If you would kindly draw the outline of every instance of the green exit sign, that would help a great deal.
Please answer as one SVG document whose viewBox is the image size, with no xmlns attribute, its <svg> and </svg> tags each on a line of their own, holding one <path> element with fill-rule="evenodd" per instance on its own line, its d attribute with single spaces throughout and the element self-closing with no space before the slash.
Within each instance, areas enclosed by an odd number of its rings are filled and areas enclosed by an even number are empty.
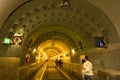
<svg viewBox="0 0 120 80">
<path fill-rule="evenodd" d="M 4 38 L 3 43 L 6 44 L 10 44 L 11 43 L 11 39 L 7 38 Z"/>
</svg>

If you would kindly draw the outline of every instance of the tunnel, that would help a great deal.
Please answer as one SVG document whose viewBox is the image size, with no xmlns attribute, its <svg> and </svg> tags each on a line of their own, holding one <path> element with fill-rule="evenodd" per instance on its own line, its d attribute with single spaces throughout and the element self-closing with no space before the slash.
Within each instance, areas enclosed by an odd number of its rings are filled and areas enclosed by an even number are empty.
<svg viewBox="0 0 120 80">
<path fill-rule="evenodd" d="M 32 80 L 34 75 L 36 75 L 38 71 L 41 67 L 39 66 L 45 64 L 50 61 L 54 62 L 56 58 L 57 59 L 62 59 L 63 63 L 63 67 L 73 74 L 80 78 L 68 79 L 66 80 L 82 80 L 81 77 L 81 71 L 80 67 L 81 63 L 81 59 L 84 59 L 85 55 L 89 56 L 90 61 L 93 62 L 94 80 L 119 80 L 120 78 L 120 40 L 120 35 L 119 30 L 120 32 L 119 23 L 120 17 L 118 17 L 120 12 L 117 6 L 119 5 L 120 1 L 115 2 L 112 0 L 103 2 L 105 1 L 87 0 L 14 0 L 5 0 L 0 2 L 0 40 L 0 80 Z M 54 68 L 51 68 L 51 63 L 47 68 L 45 72 L 49 72 Z M 55 79 L 49 79 L 38 79 L 41 80 L 53 80 Z M 55 80 L 59 80 L 57 77 Z M 110 6 L 111 4 L 115 7 Z M 30 67 L 34 66 L 34 68 Z M 61 80 L 65 79 L 60 79 Z"/>
</svg>

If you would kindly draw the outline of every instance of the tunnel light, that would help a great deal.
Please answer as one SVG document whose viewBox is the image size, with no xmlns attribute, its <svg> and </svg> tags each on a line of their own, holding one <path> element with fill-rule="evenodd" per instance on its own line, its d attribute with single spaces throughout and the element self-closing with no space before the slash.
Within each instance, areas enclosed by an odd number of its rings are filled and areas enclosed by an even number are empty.
<svg viewBox="0 0 120 80">
<path fill-rule="evenodd" d="M 36 52 L 36 48 L 34 48 L 33 51 L 34 54 Z"/>
<path fill-rule="evenodd" d="M 75 54 L 75 49 L 73 49 L 71 50 L 73 57 Z"/>
<path fill-rule="evenodd" d="M 39 58 L 41 57 L 40 53 L 39 56 L 38 54 Z"/>
<path fill-rule="evenodd" d="M 70 50 L 73 52 L 71 53 L 75 53 L 75 50 L 74 49 Z"/>
<path fill-rule="evenodd" d="M 65 54 L 62 56 L 65 57 L 67 55 Z"/>
</svg>

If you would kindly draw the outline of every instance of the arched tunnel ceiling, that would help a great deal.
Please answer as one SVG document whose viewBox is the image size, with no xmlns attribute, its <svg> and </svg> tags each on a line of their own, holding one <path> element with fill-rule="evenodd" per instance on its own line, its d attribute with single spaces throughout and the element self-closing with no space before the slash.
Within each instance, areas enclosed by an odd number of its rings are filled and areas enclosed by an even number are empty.
<svg viewBox="0 0 120 80">
<path fill-rule="evenodd" d="M 85 41 L 80 38 L 80 36 L 73 31 L 65 28 L 61 26 L 49 26 L 49 28 L 45 28 L 41 30 L 42 29 L 38 30 L 39 31 L 34 33 L 36 34 L 33 34 L 30 38 L 32 39 L 30 41 L 31 45 L 29 46 L 37 46 L 44 41 L 51 39 L 63 41 L 65 43 L 69 46 L 73 47 L 77 46 L 78 42 L 81 42 L 82 43 L 81 47 L 86 47 L 86 45 Z"/>
<path fill-rule="evenodd" d="M 18 7 L 12 12 L 3 25 L 0 30 L 0 31 L 2 34 L 0 34 L 1 39 L 4 37 L 8 37 L 12 38 L 13 35 L 17 33 L 23 37 L 23 45 L 26 45 L 28 42 L 28 45 L 33 45 L 31 44 L 30 43 L 31 39 L 35 39 L 33 43 L 34 43 L 33 46 L 34 48 L 34 45 L 39 45 L 35 43 L 38 43 L 41 37 L 48 35 L 54 31 L 55 29 L 55 31 L 63 33 L 68 36 L 73 40 L 73 43 L 77 43 L 79 40 L 85 44 L 86 45 L 87 45 L 86 47 L 90 48 L 94 46 L 93 41 L 93 37 L 96 36 L 102 36 L 107 39 L 109 40 L 109 42 L 113 43 L 118 41 L 118 35 L 114 26 L 112 23 L 104 13 L 100 10 L 94 6 L 87 2 L 82 0 L 78 0 L 70 1 L 70 7 L 68 8 L 61 8 L 60 6 L 60 2 L 56 0 L 43 0 L 45 1 L 39 0 L 32 0 L 30 1 L 25 3 Z M 75 38 L 71 37 L 69 33 L 72 33 L 78 34 L 76 35 L 71 35 L 76 37 Z M 65 28 L 71 30 L 70 31 L 68 34 L 66 31 L 68 31 L 63 29 Z M 49 30 L 45 32 L 41 32 L 42 30 L 44 31 L 44 29 L 48 29 Z M 55 25 L 54 30 L 53 29 L 54 28 L 48 28 Z M 79 37 L 80 38 L 76 40 L 77 37 Z M 63 28 L 61 28 L 61 27 L 65 27 Z M 5 35 L 2 35 L 3 33 Z M 68 40 L 70 40 L 69 38 Z M 46 32 L 46 35 L 45 34 Z"/>
</svg>

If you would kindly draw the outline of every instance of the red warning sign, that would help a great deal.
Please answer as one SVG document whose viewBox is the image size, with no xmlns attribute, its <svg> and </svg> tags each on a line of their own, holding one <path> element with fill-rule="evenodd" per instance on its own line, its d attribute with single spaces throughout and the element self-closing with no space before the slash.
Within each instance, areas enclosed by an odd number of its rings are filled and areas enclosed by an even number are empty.
<svg viewBox="0 0 120 80">
<path fill-rule="evenodd" d="M 15 45 L 13 44 L 20 45 L 22 44 L 22 36 L 13 36 L 12 39 L 12 44 Z"/>
</svg>

